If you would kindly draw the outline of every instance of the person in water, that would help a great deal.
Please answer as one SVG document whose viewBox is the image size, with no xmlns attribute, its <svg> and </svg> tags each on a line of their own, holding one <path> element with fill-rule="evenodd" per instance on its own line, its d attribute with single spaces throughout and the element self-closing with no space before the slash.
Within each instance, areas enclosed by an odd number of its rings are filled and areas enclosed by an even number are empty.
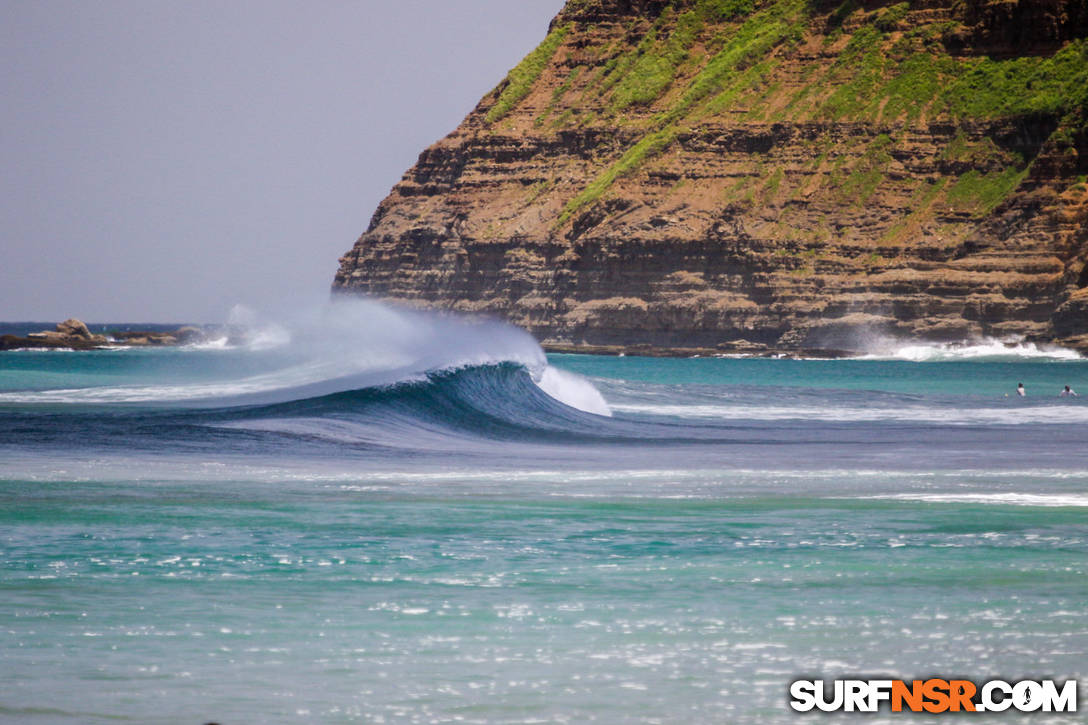
<svg viewBox="0 0 1088 725">
<path fill-rule="evenodd" d="M 1018 396 L 1022 397 L 1026 397 L 1026 392 L 1022 382 L 1018 384 L 1017 391 Z"/>
<path fill-rule="evenodd" d="M 1065 385 L 1064 390 L 1060 393 L 1060 397 L 1079 397 L 1077 393 L 1071 389 L 1069 385 Z"/>
</svg>

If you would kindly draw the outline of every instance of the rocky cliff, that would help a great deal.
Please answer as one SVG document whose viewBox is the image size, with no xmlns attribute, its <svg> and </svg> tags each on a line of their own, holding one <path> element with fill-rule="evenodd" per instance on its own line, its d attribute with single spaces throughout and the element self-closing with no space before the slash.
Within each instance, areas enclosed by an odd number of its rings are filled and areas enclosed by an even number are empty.
<svg viewBox="0 0 1088 725">
<path fill-rule="evenodd" d="M 872 334 L 945 340 L 1005 335 L 1088 348 L 1088 8 L 1084 0 L 913 0 L 896 4 L 875 0 L 569 0 L 542 42 L 487 96 L 454 132 L 425 151 L 380 205 L 367 230 L 343 258 L 333 288 L 432 307 L 500 315 L 528 329 L 553 349 L 857 349 Z"/>
</svg>

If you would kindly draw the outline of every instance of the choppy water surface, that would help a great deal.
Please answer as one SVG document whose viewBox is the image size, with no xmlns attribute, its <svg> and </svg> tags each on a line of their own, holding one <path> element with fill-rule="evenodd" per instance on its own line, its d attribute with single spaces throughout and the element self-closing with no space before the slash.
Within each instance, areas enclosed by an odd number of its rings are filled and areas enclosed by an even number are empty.
<svg viewBox="0 0 1088 725">
<path fill-rule="evenodd" d="M 863 360 L 664 359 L 548 356 L 518 331 L 359 305 L 282 327 L 257 329 L 248 345 L 172 349 L 0 353 L 0 722 L 750 722 L 787 721 L 787 683 L 800 676 L 850 675 L 1083 678 L 1088 660 L 1088 404 L 1056 395 L 1067 384 L 1088 393 L 1088 361 L 1030 348 L 912 349 Z"/>
</svg>

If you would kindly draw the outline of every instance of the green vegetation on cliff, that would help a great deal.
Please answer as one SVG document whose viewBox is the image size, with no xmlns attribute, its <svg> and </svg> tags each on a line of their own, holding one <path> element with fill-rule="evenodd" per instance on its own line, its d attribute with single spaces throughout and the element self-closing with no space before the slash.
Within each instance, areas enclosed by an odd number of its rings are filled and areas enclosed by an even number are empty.
<svg viewBox="0 0 1088 725">
<path fill-rule="evenodd" d="M 460 125 L 406 172 L 341 265 L 335 288 L 510 320 L 552 344 L 719 351 L 842 349 L 875 334 L 951 341 L 986 336 L 1066 343 L 1088 351 L 1088 14 L 1081 0 L 569 0 L 544 41 Z"/>
<path fill-rule="evenodd" d="M 531 90 L 547 66 L 569 30 L 570 26 L 564 26 L 553 30 L 537 48 L 524 59 L 509 74 L 497 101 L 487 113 L 487 120 L 492 123 L 500 119 L 519 103 Z"/>
<path fill-rule="evenodd" d="M 732 32 L 720 30 L 704 40 L 711 46 L 720 46 L 719 50 L 708 58 L 688 82 L 677 99 L 652 119 L 650 131 L 612 166 L 608 168 L 583 192 L 566 205 L 559 220 L 561 224 L 582 208 L 597 201 L 616 179 L 639 168 L 644 161 L 668 147 L 675 137 L 680 123 L 688 119 L 699 103 L 729 89 L 729 83 L 735 76 L 789 37 L 797 39 L 799 29 L 797 25 L 803 6 L 801 0 L 774 0 L 740 24 L 725 22 Z M 698 11 L 689 11 L 679 16 L 674 35 L 679 41 L 672 44 L 670 53 L 652 64 L 656 67 L 665 67 L 675 58 L 688 55 L 687 48 L 722 24 L 722 18 L 734 18 L 733 5 L 725 9 L 726 3 L 699 3 Z M 656 83 L 648 86 L 638 74 L 624 78 L 632 78 L 644 92 L 642 98 L 653 101 L 665 90 Z M 622 108 L 629 104 L 627 97 L 621 96 L 614 101 L 614 107 Z M 706 24 L 703 20 L 709 16 L 720 22 Z M 666 12 L 660 18 L 667 19 L 671 15 Z M 745 77 L 749 82 L 755 79 L 750 75 Z"/>
<path fill-rule="evenodd" d="M 817 0 L 675 0 L 657 17 L 631 20 L 625 34 L 638 42 L 592 49 L 599 59 L 598 69 L 578 67 L 553 94 L 550 105 L 537 121 L 542 124 L 582 72 L 581 97 L 603 99 L 591 115 L 568 109 L 551 121 L 552 128 L 589 124 L 626 130 L 636 139 L 563 207 L 558 226 L 601 199 L 618 179 L 635 172 L 669 148 L 679 134 L 710 120 L 871 123 L 888 131 L 939 120 L 976 121 L 1043 115 L 1061 120 L 1060 134 L 1083 127 L 1088 116 L 1088 41 L 1071 41 L 1053 53 L 991 58 L 983 54 L 954 55 L 948 44 L 962 28 L 954 14 L 913 15 L 910 1 L 866 8 L 854 0 L 846 0 L 826 17 L 819 15 Z M 576 21 L 558 27 L 513 71 L 486 117 L 492 123 L 504 117 L 532 90 Z M 950 203 L 978 211 L 991 210 L 1022 179 L 1026 164 L 1017 162 L 993 173 L 964 178 L 948 189 Z M 862 201 L 882 182 L 885 164 L 867 157 L 861 167 L 843 170 L 841 195 Z M 813 64 L 799 80 L 780 73 L 781 67 L 802 55 L 815 53 L 834 58 L 831 63 Z M 569 3 L 568 11 L 577 10 L 580 3 Z"/>
</svg>

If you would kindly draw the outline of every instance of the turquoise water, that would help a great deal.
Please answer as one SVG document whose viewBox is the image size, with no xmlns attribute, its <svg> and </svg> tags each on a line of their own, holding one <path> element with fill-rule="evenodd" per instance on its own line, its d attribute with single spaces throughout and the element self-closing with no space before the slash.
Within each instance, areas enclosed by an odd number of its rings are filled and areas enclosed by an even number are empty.
<svg viewBox="0 0 1088 725">
<path fill-rule="evenodd" d="M 1083 678 L 1088 660 L 1088 404 L 1056 395 L 1065 384 L 1088 391 L 1088 363 L 1043 351 L 930 350 L 924 362 L 896 359 L 823 361 L 547 356 L 516 330 L 365 309 L 358 343 L 317 344 L 304 324 L 244 347 L 7 353 L 0 362 L 0 721 L 45 723 L 464 722 L 776 722 L 796 719 L 787 707 L 787 684 L 798 677 L 852 675 Z M 1004 397 L 1023 381 L 1028 398 Z"/>
</svg>

